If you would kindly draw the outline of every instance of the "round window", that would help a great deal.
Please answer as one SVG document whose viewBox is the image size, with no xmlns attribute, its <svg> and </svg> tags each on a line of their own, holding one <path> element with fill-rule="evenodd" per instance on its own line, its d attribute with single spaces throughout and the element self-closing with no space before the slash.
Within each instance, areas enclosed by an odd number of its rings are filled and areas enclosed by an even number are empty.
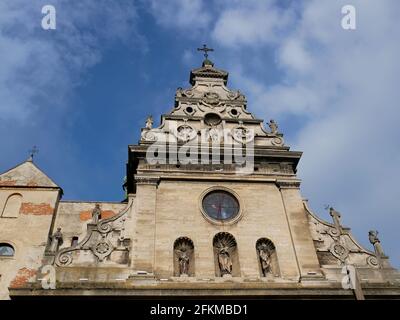
<svg viewBox="0 0 400 320">
<path fill-rule="evenodd" d="M 231 194 L 225 191 L 213 191 L 207 194 L 203 199 L 202 203 L 203 209 L 206 214 L 213 219 L 220 220 L 229 220 L 234 218 L 238 215 L 239 211 L 239 203 L 237 199 Z"/>
<path fill-rule="evenodd" d="M 207 113 L 204 118 L 205 123 L 210 126 L 213 126 L 217 125 L 221 122 L 221 118 L 218 114 L 214 113 Z"/>
</svg>

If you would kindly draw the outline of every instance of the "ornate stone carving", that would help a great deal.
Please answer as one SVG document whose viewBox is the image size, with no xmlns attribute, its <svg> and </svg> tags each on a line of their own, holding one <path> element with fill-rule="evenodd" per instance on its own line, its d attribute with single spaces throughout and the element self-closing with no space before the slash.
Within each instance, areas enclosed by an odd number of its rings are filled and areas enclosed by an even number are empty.
<svg viewBox="0 0 400 320">
<path fill-rule="evenodd" d="M 232 132 L 232 136 L 235 141 L 246 144 L 254 139 L 254 131 L 247 128 L 243 126 L 239 126 L 239 127 L 233 129 Z"/>
<path fill-rule="evenodd" d="M 337 258 L 341 261 L 344 262 L 346 258 L 347 258 L 349 254 L 349 250 L 344 246 L 338 242 L 336 240 L 331 246 L 330 248 L 330 252 Z"/>
<path fill-rule="evenodd" d="M 98 242 L 93 245 L 92 250 L 93 254 L 97 257 L 100 262 L 101 262 L 109 255 L 110 255 L 114 248 L 112 244 L 107 240 L 106 235 L 102 235 L 102 239 Z"/>
<path fill-rule="evenodd" d="M 374 256 L 368 256 L 366 260 L 367 264 L 371 266 L 372 267 L 376 268 L 379 267 L 379 260 Z"/>
<path fill-rule="evenodd" d="M 185 142 L 192 140 L 197 136 L 197 133 L 195 129 L 188 125 L 182 125 L 177 128 L 177 136 L 178 140 Z"/>
<path fill-rule="evenodd" d="M 157 141 L 157 136 L 153 130 L 144 130 L 143 132 L 142 130 L 141 138 L 146 141 Z"/>
<path fill-rule="evenodd" d="M 185 90 L 180 87 L 178 87 L 176 93 L 176 97 L 186 97 L 190 98 L 193 97 L 194 93 L 192 89 L 187 89 Z"/>
<path fill-rule="evenodd" d="M 275 146 L 282 146 L 284 143 L 284 141 L 282 137 L 276 137 L 271 140 L 271 144 Z"/>
<path fill-rule="evenodd" d="M 213 143 L 220 143 L 222 140 L 221 134 L 220 130 L 219 130 L 215 128 L 210 128 L 212 129 L 209 129 L 207 133 L 208 133 L 208 140 L 212 142 Z"/>
<path fill-rule="evenodd" d="M 124 216 L 130 209 L 133 202 L 131 201 L 126 208 L 116 215 L 110 218 L 100 220 L 96 223 L 89 223 L 87 226 L 88 230 L 84 239 L 79 243 L 73 246 L 59 250 L 55 257 L 55 264 L 58 266 L 67 266 L 73 263 L 75 258 L 79 258 L 78 252 L 81 251 L 91 252 L 98 262 L 102 262 L 116 250 L 123 251 L 129 251 L 129 244 L 124 240 L 130 240 L 123 237 L 114 236 L 122 233 L 124 229 L 125 218 Z"/>
<path fill-rule="evenodd" d="M 245 99 L 244 95 L 238 90 L 236 91 L 229 91 L 227 94 L 227 98 L 230 100 L 237 100 L 244 101 Z"/>
</svg>

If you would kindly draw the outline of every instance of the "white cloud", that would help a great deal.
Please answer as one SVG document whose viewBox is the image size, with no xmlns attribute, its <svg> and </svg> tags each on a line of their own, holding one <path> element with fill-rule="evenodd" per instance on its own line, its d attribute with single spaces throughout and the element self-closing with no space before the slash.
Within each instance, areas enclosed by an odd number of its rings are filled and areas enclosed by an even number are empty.
<svg viewBox="0 0 400 320">
<path fill-rule="evenodd" d="M 52 1 L 57 13 L 57 30 L 41 30 L 42 6 L 48 2 L 40 0 L 27 1 L 23 0 L 8 0 L 0 2 L 0 60 L 2 64 L 0 71 L 0 121 L 9 120 L 15 120 L 24 121 L 38 110 L 45 106 L 58 107 L 66 105 L 64 99 L 79 81 L 83 72 L 100 61 L 101 57 L 101 52 L 111 41 L 118 40 L 124 41 L 135 35 L 134 22 L 136 18 L 136 9 L 127 2 L 123 3 L 90 0 L 80 1 L 71 6 L 67 1 L 57 0 Z"/>
<path fill-rule="evenodd" d="M 220 44 L 231 47 L 239 47 L 243 45 L 258 47 L 267 44 L 275 43 L 279 38 L 281 33 L 293 22 L 294 17 L 292 10 L 284 10 L 279 8 L 275 5 L 275 1 L 270 0 L 266 1 L 241 1 L 227 2 L 227 6 L 221 11 L 212 33 L 213 38 Z"/>
<path fill-rule="evenodd" d="M 164 27 L 170 28 L 174 28 L 176 27 L 187 31 L 188 36 L 195 32 L 206 28 L 210 22 L 211 17 L 206 7 L 207 3 L 202 0 L 164 0 L 160 1 L 156 0 L 150 0 L 150 10 L 157 22 Z"/>
</svg>

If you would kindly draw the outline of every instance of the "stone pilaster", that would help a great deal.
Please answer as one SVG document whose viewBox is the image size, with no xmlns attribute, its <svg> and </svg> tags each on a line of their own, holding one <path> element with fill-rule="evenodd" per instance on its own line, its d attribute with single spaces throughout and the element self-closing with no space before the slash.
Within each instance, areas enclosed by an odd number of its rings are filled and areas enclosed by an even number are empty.
<svg viewBox="0 0 400 320">
<path fill-rule="evenodd" d="M 131 265 L 135 272 L 139 272 L 144 271 L 150 274 L 154 272 L 155 233 L 156 228 L 155 221 L 157 193 L 157 188 L 159 179 L 158 177 L 139 175 L 135 175 L 135 179 L 137 188 L 136 195 L 136 209 L 132 217 L 134 228 L 134 234 L 132 240 L 132 257 Z"/>
<path fill-rule="evenodd" d="M 302 204 L 302 200 L 299 188 L 300 188 L 300 180 L 278 180 L 277 184 L 280 190 L 282 200 L 290 231 L 292 241 L 295 251 L 298 266 L 300 274 L 300 278 L 301 280 L 323 277 L 309 229 L 306 213 Z"/>
</svg>

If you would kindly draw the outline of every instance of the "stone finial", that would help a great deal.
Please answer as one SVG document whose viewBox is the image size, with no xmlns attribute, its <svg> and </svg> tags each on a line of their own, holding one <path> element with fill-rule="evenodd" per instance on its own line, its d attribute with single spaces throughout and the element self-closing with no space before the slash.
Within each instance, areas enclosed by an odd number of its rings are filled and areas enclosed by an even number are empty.
<svg viewBox="0 0 400 320">
<path fill-rule="evenodd" d="M 370 242 L 374 247 L 375 252 L 378 257 L 384 257 L 385 255 L 379 239 L 378 236 L 378 231 L 374 230 L 370 230 L 369 233 L 369 240 Z"/>
</svg>

